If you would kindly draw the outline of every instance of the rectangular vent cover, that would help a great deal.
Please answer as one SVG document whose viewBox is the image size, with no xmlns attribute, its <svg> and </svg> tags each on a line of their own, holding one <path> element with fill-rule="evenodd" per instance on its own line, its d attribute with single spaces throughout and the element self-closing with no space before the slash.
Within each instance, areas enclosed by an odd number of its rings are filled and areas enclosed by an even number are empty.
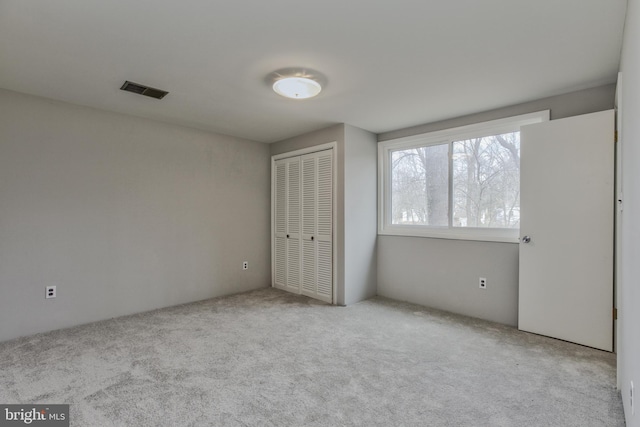
<svg viewBox="0 0 640 427">
<path fill-rule="evenodd" d="M 126 81 L 120 89 L 126 91 L 147 96 L 158 99 L 161 99 L 169 93 L 159 89 L 153 88 L 129 81 Z"/>
</svg>

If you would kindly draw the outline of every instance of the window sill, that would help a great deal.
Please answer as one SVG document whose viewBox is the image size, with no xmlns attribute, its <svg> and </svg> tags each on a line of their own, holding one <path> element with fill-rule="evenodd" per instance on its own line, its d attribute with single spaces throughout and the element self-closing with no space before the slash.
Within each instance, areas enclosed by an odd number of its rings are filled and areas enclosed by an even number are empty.
<svg viewBox="0 0 640 427">
<path fill-rule="evenodd" d="M 455 240 L 481 241 L 490 242 L 515 243 L 519 243 L 519 229 L 491 229 L 473 228 L 457 229 L 414 226 L 399 226 L 395 225 L 386 227 L 378 230 L 378 235 L 413 237 L 433 238 Z"/>
</svg>

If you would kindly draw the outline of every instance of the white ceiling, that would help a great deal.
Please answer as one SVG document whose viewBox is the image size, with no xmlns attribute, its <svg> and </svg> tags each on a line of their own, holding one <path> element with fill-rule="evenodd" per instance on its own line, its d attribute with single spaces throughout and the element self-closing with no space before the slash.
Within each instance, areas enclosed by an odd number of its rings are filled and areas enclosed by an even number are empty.
<svg viewBox="0 0 640 427">
<path fill-rule="evenodd" d="M 626 0 L 324 0 L 320 2 L 297 0 L 0 0 L 0 87 L 7 89 L 270 143 L 336 123 L 346 123 L 378 133 L 614 82 L 619 65 Z M 264 81 L 273 70 L 296 66 L 313 68 L 327 76 L 328 84 L 318 97 L 308 100 L 288 100 L 277 96 Z M 171 92 L 161 101 L 118 90 L 126 79 Z"/>
</svg>

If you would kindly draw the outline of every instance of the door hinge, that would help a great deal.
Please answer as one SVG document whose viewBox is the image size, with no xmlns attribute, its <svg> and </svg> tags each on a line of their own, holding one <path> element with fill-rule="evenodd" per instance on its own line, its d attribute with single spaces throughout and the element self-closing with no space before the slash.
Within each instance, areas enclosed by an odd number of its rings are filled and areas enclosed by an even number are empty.
<svg viewBox="0 0 640 427">
<path fill-rule="evenodd" d="M 617 320 L 618 318 L 618 312 L 617 308 L 613 308 L 613 320 Z"/>
<path fill-rule="evenodd" d="M 617 131 L 618 130 L 614 131 L 614 143 L 617 143 L 618 141 L 618 133 Z"/>
</svg>

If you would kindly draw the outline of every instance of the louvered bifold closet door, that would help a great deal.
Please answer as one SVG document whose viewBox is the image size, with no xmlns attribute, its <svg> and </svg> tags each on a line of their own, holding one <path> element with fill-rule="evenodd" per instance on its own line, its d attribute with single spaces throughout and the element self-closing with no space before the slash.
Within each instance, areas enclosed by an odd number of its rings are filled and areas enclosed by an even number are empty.
<svg viewBox="0 0 640 427">
<path fill-rule="evenodd" d="M 333 290 L 332 248 L 333 186 L 332 151 L 329 150 L 301 156 L 302 177 L 302 294 L 328 302 L 332 302 Z"/>
<path fill-rule="evenodd" d="M 286 239 L 287 184 L 287 164 L 286 160 L 275 161 L 274 170 L 274 245 L 273 249 L 274 253 L 274 286 L 281 289 L 286 289 L 287 260 Z"/>
<path fill-rule="evenodd" d="M 333 152 L 331 149 L 305 155 L 281 159 L 274 162 L 273 178 L 274 252 L 274 287 L 305 295 L 331 303 L 333 298 Z"/>
<path fill-rule="evenodd" d="M 303 231 L 302 238 L 302 286 L 301 293 L 310 296 L 315 297 L 317 289 L 316 279 L 317 277 L 317 266 L 316 262 L 317 254 L 317 248 L 315 240 L 316 229 L 317 203 L 317 157 L 313 155 L 302 156 L 301 162 L 302 166 L 302 227 Z"/>
<path fill-rule="evenodd" d="M 300 158 L 291 158 L 275 161 L 274 183 L 274 286 L 283 289 L 298 293 L 300 289 L 300 264 L 301 260 L 300 251 L 301 203 L 300 199 L 301 195 Z"/>
<path fill-rule="evenodd" d="M 287 199 L 286 230 L 286 251 L 287 255 L 286 278 L 286 289 L 296 293 L 300 293 L 301 271 L 301 172 L 300 157 L 288 159 L 287 166 Z"/>
<path fill-rule="evenodd" d="M 317 265 L 317 298 L 328 302 L 332 302 L 333 292 L 333 198 L 333 155 L 332 151 L 324 151 L 318 155 L 317 214 L 317 230 L 316 241 L 318 246 Z"/>
</svg>

